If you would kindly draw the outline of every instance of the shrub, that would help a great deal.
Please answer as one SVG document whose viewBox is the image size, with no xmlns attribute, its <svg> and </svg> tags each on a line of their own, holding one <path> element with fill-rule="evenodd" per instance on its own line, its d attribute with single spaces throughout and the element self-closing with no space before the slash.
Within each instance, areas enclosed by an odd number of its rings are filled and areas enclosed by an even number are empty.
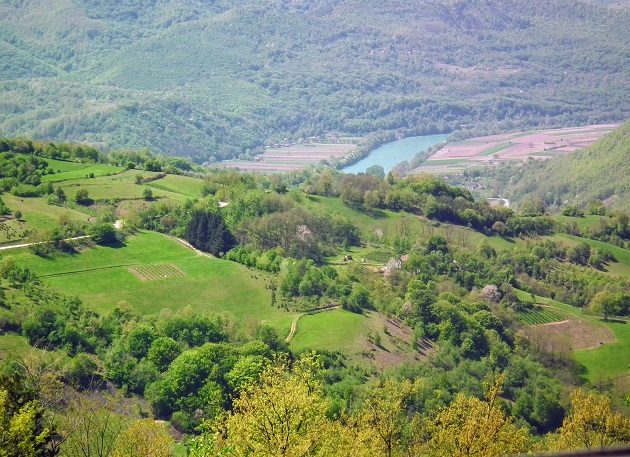
<svg viewBox="0 0 630 457">
<path fill-rule="evenodd" d="M 117 232 L 111 224 L 107 223 L 100 223 L 94 225 L 89 228 L 88 233 L 97 244 L 104 245 L 109 245 L 117 243 L 120 241 Z"/>
<path fill-rule="evenodd" d="M 78 189 L 74 197 L 74 201 L 78 204 L 83 205 L 88 205 L 92 203 L 92 201 L 89 196 L 88 190 L 84 188 Z"/>
</svg>

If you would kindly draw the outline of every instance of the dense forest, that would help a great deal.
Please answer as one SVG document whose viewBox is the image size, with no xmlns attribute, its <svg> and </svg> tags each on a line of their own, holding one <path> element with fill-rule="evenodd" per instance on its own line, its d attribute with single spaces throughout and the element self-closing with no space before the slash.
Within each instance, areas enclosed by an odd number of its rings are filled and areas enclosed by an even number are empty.
<svg viewBox="0 0 630 457">
<path fill-rule="evenodd" d="M 332 134 L 362 136 L 384 131 L 398 136 L 454 131 L 462 128 L 475 132 L 572 125 L 625 120 L 630 112 L 627 79 L 630 14 L 626 8 L 609 9 L 600 2 L 557 0 L 543 2 L 478 0 L 473 2 L 424 0 L 384 2 L 344 0 L 302 1 L 273 0 L 263 7 L 256 2 L 231 0 L 174 2 L 162 0 L 105 3 L 91 0 L 67 0 L 60 2 L 5 1 L 0 6 L 0 131 L 4 135 L 83 141 L 102 148 L 147 147 L 165 154 L 191 156 L 197 163 L 254 154 L 264 144 Z"/>
<path fill-rule="evenodd" d="M 283 175 L 242 174 L 234 171 L 201 169 L 186 160 L 137 152 L 103 154 L 89 147 L 8 139 L 0 141 L 3 224 L 24 219 L 33 226 L 35 244 L 0 254 L 0 447 L 11 456 L 67 455 L 138 456 L 284 455 L 431 456 L 508 454 L 607 447 L 630 443 L 629 400 L 623 382 L 626 333 L 615 333 L 617 340 L 606 344 L 607 370 L 617 375 L 592 382 L 600 367 L 582 364 L 562 337 L 548 347 L 536 324 L 571 322 L 593 332 L 624 326 L 630 313 L 630 228 L 627 214 L 593 204 L 598 216 L 609 222 L 582 230 L 580 209 L 573 205 L 562 219 L 532 205 L 519 212 L 473 200 L 471 193 L 432 176 L 345 175 L 324 167 Z M 352 319 L 379 315 L 383 324 L 369 330 L 360 358 L 343 350 L 322 350 L 316 344 L 298 349 L 271 318 L 319 312 Z M 160 287 L 149 301 L 168 304 L 143 310 L 134 296 L 100 307 L 77 296 L 103 282 L 112 297 L 125 288 L 146 288 L 153 273 Z M 222 293 L 235 294 L 250 281 L 264 283 L 265 319 L 239 321 L 231 311 L 241 305 L 251 314 L 262 305 L 243 295 L 244 304 L 227 301 L 221 312 L 205 312 Z M 412 363 L 394 363 L 383 369 L 373 365 L 372 354 L 400 350 L 391 346 L 395 330 L 409 330 Z M 187 305 L 204 281 L 219 291 L 198 311 Z M 132 263 L 120 265 L 122 255 L 153 232 L 159 246 L 145 245 Z M 195 197 L 165 193 L 170 179 L 195 191 Z M 193 257 L 191 270 L 173 260 L 179 251 Z M 38 217 L 57 216 L 43 224 L 26 213 L 38 201 Z M 22 341 L 21 350 L 2 351 L 5 341 Z M 176 296 L 168 287 L 195 275 Z M 132 197 L 111 197 L 111 182 Z M 177 237 L 212 255 L 195 255 Z M 226 281 L 227 269 L 239 272 L 237 285 Z M 99 267 L 97 262 L 110 256 L 115 264 Z M 195 276 L 205 264 L 207 277 Z M 77 261 L 77 272 L 66 270 Z"/>
</svg>

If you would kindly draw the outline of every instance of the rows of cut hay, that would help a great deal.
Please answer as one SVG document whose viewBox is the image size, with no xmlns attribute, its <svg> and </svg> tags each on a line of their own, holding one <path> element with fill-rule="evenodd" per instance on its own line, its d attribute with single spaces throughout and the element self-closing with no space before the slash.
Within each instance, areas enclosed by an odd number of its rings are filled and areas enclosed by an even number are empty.
<svg viewBox="0 0 630 457">
<path fill-rule="evenodd" d="M 150 281 L 173 278 L 185 276 L 184 272 L 175 265 L 166 263 L 162 264 L 158 263 L 159 264 L 137 265 L 129 268 L 129 271 L 142 281 Z"/>
<path fill-rule="evenodd" d="M 536 308 L 518 313 L 518 317 L 520 321 L 528 325 L 536 325 L 562 321 L 566 318 L 559 313 L 552 309 L 540 307 L 536 307 Z"/>
</svg>

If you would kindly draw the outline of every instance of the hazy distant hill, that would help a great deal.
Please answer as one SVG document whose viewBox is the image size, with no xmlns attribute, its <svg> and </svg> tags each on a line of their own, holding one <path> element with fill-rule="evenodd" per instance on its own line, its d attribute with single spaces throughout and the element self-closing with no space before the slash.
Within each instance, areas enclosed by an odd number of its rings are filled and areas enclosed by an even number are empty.
<svg viewBox="0 0 630 457">
<path fill-rule="evenodd" d="M 597 199 L 606 201 L 610 206 L 628 211 L 630 207 L 630 122 L 626 122 L 618 129 L 605 137 L 593 146 L 564 157 L 544 162 L 536 162 L 520 168 L 509 180 L 503 183 L 503 193 L 517 202 L 533 197 L 541 197 L 549 205 L 561 205 L 565 203 L 583 205 Z"/>
<path fill-rule="evenodd" d="M 567 0 L 450 0 L 274 0 L 262 2 L 251 0 L 130 0 L 107 2 L 100 0 L 4 0 L 0 6 L 0 134 L 87 141 L 109 147 L 146 146 L 162 152 L 190 155 L 199 160 L 234 156 L 272 140 L 320 135 L 328 131 L 361 136 L 378 130 L 400 130 L 403 134 L 447 131 L 463 125 L 493 125 L 508 129 L 523 126 L 553 126 L 623 120 L 629 116 L 630 12 L 623 8 L 608 8 Z"/>
</svg>

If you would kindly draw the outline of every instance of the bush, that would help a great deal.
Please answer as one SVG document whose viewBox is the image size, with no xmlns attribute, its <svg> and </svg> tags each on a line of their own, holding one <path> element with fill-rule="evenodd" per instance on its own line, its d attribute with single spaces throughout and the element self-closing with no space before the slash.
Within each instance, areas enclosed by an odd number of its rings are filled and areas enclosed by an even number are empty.
<svg viewBox="0 0 630 457">
<path fill-rule="evenodd" d="M 81 353 L 77 355 L 69 362 L 64 371 L 64 376 L 70 384 L 83 388 L 93 387 L 95 382 L 100 382 L 100 376 L 98 373 L 98 366 L 91 356 L 85 353 Z"/>
<path fill-rule="evenodd" d="M 83 205 L 88 205 L 92 203 L 92 201 L 89 196 L 88 190 L 84 188 L 78 189 L 74 197 L 74 201 L 78 204 Z"/>
<path fill-rule="evenodd" d="M 91 226 L 88 230 L 88 234 L 92 237 L 93 241 L 100 245 L 108 245 L 115 244 L 120 242 L 119 235 L 112 225 L 108 223 L 101 223 Z"/>
<path fill-rule="evenodd" d="M 2 199 L 1 197 L 0 199 L 0 215 L 7 215 L 11 214 L 11 211 L 6 205 Z"/>
<path fill-rule="evenodd" d="M 38 197 L 42 195 L 42 189 L 38 186 L 27 184 L 20 184 L 15 186 L 11 189 L 11 193 L 16 196 L 21 197 L 25 197 L 29 198 Z"/>
</svg>

